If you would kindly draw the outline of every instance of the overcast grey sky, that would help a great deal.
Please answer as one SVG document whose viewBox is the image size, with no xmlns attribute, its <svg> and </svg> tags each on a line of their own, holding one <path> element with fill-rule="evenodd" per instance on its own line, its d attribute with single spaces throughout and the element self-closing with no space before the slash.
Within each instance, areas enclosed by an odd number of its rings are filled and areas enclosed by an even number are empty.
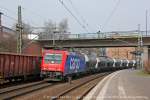
<svg viewBox="0 0 150 100">
<path fill-rule="evenodd" d="M 117 1 L 119 0 L 71 0 L 73 4 L 78 11 L 80 13 L 76 13 L 71 4 L 68 0 L 63 0 L 64 2 L 67 6 L 82 23 L 81 17 L 79 16 L 81 16 L 85 19 L 88 24 L 88 25 L 83 24 L 87 27 L 89 32 L 95 32 L 99 30 L 104 31 L 110 31 L 131 30 L 136 30 L 137 28 L 137 24 L 141 24 L 141 28 L 145 31 L 145 14 L 146 8 L 148 11 L 148 29 L 150 29 L 150 0 L 120 0 L 120 2 Z M 17 6 L 21 4 L 23 8 L 22 12 L 23 16 L 23 20 L 27 23 L 31 24 L 33 26 L 43 26 L 44 22 L 49 20 L 50 19 L 57 23 L 62 20 L 62 19 L 67 18 L 69 22 L 69 30 L 73 33 L 84 33 L 86 32 L 75 20 L 61 4 L 58 0 L 1 0 L 0 3 L 0 11 L 2 11 L 5 15 L 10 16 L 17 19 Z M 5 16 L 3 16 L 3 24 L 6 26 L 10 26 L 16 21 L 13 19 L 9 18 Z"/>
</svg>

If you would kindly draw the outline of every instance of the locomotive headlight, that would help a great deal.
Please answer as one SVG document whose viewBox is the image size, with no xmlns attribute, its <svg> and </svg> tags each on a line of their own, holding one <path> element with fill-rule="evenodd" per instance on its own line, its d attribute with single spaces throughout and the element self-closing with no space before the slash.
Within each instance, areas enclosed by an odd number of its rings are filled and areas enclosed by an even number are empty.
<svg viewBox="0 0 150 100">
<path fill-rule="evenodd" d="M 52 64 L 54 64 L 54 61 L 51 61 Z"/>
</svg>

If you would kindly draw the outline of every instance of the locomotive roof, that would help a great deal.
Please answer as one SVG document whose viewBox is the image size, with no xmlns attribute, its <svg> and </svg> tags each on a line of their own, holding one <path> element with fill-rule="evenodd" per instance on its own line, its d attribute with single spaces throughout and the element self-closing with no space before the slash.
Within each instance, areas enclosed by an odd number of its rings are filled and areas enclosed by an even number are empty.
<svg viewBox="0 0 150 100">
<path fill-rule="evenodd" d="M 71 52 L 64 50 L 55 50 L 51 49 L 49 50 L 43 50 L 44 53 L 51 53 L 49 52 L 54 53 L 54 52 L 57 53 L 66 53 L 68 55 L 81 55 L 82 57 L 83 54 L 79 52 Z"/>
</svg>

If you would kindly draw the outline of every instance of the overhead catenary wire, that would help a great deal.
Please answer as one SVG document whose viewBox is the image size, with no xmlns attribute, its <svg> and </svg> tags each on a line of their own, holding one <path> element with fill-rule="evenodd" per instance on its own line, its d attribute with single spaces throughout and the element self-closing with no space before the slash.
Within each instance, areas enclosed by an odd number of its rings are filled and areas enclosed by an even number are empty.
<svg viewBox="0 0 150 100">
<path fill-rule="evenodd" d="M 68 0 L 71 5 L 73 9 L 80 18 L 85 25 L 91 30 L 94 30 L 93 27 L 90 26 L 85 19 L 79 12 L 78 10 L 73 3 L 72 0 Z"/>
<path fill-rule="evenodd" d="M 11 16 L 7 15 L 3 13 L 3 17 L 4 16 L 14 21 L 17 21 L 17 19 Z"/>
<path fill-rule="evenodd" d="M 0 5 L 0 9 L 6 10 L 11 13 L 14 14 L 16 14 L 16 12 L 11 10 L 7 8 L 2 6 L 3 5 Z"/>
<path fill-rule="evenodd" d="M 12 14 L 16 14 L 14 15 L 18 14 L 14 11 L 0 5 L 0 9 L 6 10 L 8 12 Z M 8 18 L 16 22 L 17 21 L 19 21 L 17 19 L 4 13 L 3 15 Z M 36 24 L 34 25 L 38 25 L 39 24 L 32 21 L 34 20 L 30 20 L 30 22 Z M 23 22 L 24 23 L 29 23 L 24 20 L 23 21 Z M 23 6 L 22 9 L 24 9 Z M 33 13 L 33 12 L 32 11 L 32 13 Z M 39 15 L 38 14 L 38 16 L 39 16 Z"/>
<path fill-rule="evenodd" d="M 16 18 L 11 16 L 7 14 L 3 11 L 3 16 L 4 16 L 16 22 L 17 21 L 18 21 Z M 3 5 L 0 5 L 0 9 L 2 9 L 8 11 L 9 13 L 16 14 L 16 12 L 11 10 L 7 8 L 2 6 Z"/>
<path fill-rule="evenodd" d="M 118 7 L 120 3 L 120 0 L 118 0 L 112 10 L 110 14 L 107 18 L 104 24 L 103 28 L 105 28 L 111 19 Z"/>
<path fill-rule="evenodd" d="M 117 9 L 117 8 L 119 5 L 120 4 L 120 0 L 118 0 L 112 11 L 105 22 L 104 26 L 108 24 L 109 21 Z M 84 19 L 79 13 L 78 11 L 73 4 L 74 3 L 70 0 L 68 0 L 77 14 L 81 17 L 82 21 L 88 26 L 88 25 Z M 123 40 L 112 38 L 115 40 L 126 43 L 127 44 L 133 44 L 131 43 Z M 60 1 L 62 0 L 58 0 Z"/>
<path fill-rule="evenodd" d="M 58 0 L 63 6 L 71 15 L 76 21 L 85 31 L 89 33 L 89 32 L 85 25 L 83 25 L 80 21 L 72 12 L 64 3 L 62 0 Z"/>
<path fill-rule="evenodd" d="M 48 19 L 46 17 L 42 16 L 41 17 L 41 13 L 40 15 L 39 13 L 32 10 L 28 10 L 30 9 L 23 7 L 21 8 L 33 14 L 37 17 L 41 18 L 42 17 L 44 19 Z"/>
<path fill-rule="evenodd" d="M 22 7 L 22 9 L 27 11 L 28 12 L 32 13 L 32 15 L 36 15 L 35 16 L 40 18 L 41 20 L 41 18 L 45 19 L 47 19 L 42 16 L 41 15 L 41 14 L 36 13 L 38 12 L 32 11 L 24 7 Z M 37 23 L 35 23 L 32 19 L 32 23 L 36 24 L 34 25 L 40 25 Z M 43 19 L 43 21 L 44 21 L 44 20 Z"/>
</svg>

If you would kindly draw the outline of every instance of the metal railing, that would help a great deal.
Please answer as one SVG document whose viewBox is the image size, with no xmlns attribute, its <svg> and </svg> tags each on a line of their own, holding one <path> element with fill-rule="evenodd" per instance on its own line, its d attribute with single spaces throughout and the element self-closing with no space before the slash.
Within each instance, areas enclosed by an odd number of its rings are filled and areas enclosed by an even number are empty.
<svg viewBox="0 0 150 100">
<path fill-rule="evenodd" d="M 111 32 L 95 33 L 90 33 L 74 34 L 62 33 L 46 34 L 44 33 L 40 34 L 40 36 L 39 40 L 52 40 L 54 37 L 56 41 L 57 40 L 73 39 L 99 39 L 114 38 L 135 38 L 139 37 L 139 32 L 137 31 L 118 31 L 116 32 Z M 139 31 L 142 33 L 142 37 L 150 37 L 150 31 L 148 31 L 148 35 L 145 35 L 146 32 L 144 31 Z"/>
</svg>

